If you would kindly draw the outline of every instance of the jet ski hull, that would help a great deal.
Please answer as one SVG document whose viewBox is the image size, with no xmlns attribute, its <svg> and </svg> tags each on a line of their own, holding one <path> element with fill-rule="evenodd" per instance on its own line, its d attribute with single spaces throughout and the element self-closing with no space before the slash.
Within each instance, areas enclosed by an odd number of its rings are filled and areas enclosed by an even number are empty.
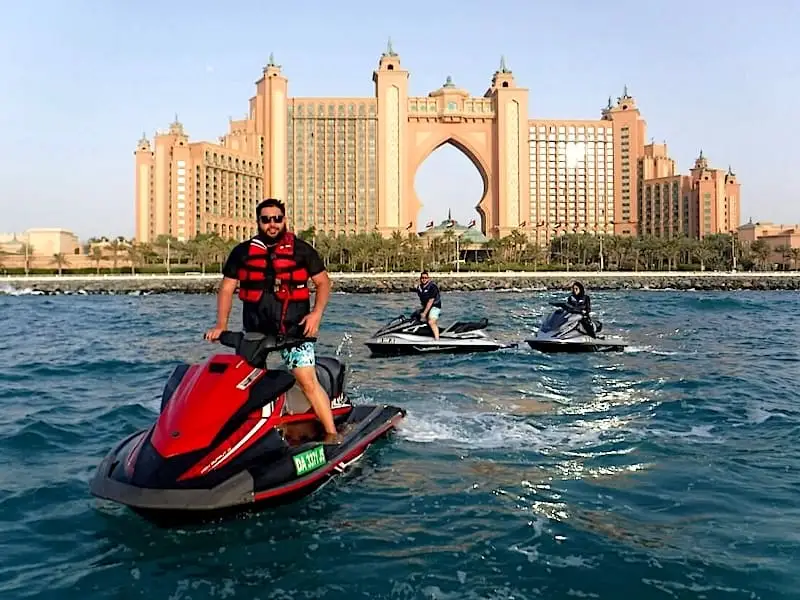
<svg viewBox="0 0 800 600">
<path fill-rule="evenodd" d="M 319 442 L 310 442 L 294 447 L 284 447 L 279 456 L 271 455 L 262 461 L 251 461 L 247 468 L 238 470 L 215 485 L 199 488 L 172 481 L 172 485 L 146 487 L 135 485 L 125 471 L 124 464 L 141 440 L 148 437 L 150 430 L 141 431 L 125 439 L 104 458 L 90 483 L 90 492 L 98 498 L 113 501 L 126 506 L 147 520 L 161 527 L 170 527 L 226 518 L 238 513 L 256 511 L 292 502 L 311 494 L 333 478 L 344 473 L 346 469 L 363 455 L 369 446 L 389 433 L 406 415 L 405 409 L 392 406 L 355 406 L 338 428 L 345 433 L 341 444 L 323 444 Z M 275 430 L 268 435 L 279 435 Z"/>
<path fill-rule="evenodd" d="M 546 353 L 571 353 L 594 352 L 623 352 L 627 345 L 623 342 L 612 340 L 608 340 L 597 338 L 589 338 L 588 336 L 581 339 L 569 339 L 565 340 L 538 338 L 527 339 L 526 341 L 531 348 Z"/>
<path fill-rule="evenodd" d="M 455 354 L 493 352 L 509 346 L 487 338 L 459 339 L 449 339 L 443 336 L 437 341 L 429 337 L 406 335 L 397 336 L 384 336 L 368 340 L 365 344 L 369 349 L 373 357 L 383 357 L 426 354 Z"/>
</svg>

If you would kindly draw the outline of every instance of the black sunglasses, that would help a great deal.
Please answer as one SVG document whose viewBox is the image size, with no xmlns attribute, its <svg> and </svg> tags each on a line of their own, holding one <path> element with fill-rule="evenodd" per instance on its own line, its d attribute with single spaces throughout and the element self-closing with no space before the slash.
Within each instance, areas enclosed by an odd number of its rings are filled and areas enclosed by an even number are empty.
<svg viewBox="0 0 800 600">
<path fill-rule="evenodd" d="M 284 219 L 284 215 L 276 215 L 272 216 L 264 215 L 260 215 L 259 218 L 260 223 L 264 224 L 273 223 L 282 223 Z"/>
</svg>

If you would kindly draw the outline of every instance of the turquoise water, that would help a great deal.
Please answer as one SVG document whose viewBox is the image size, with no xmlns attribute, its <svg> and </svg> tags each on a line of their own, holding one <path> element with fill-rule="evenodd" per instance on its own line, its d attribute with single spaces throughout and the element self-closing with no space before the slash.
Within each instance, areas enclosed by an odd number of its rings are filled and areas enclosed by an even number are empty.
<svg viewBox="0 0 800 600">
<path fill-rule="evenodd" d="M 116 599 L 295 598 L 500 599 L 559 598 L 796 598 L 800 581 L 800 411 L 797 406 L 800 367 L 798 293 L 597 292 L 592 300 L 609 333 L 627 336 L 634 346 L 623 354 L 546 356 L 523 347 L 485 355 L 370 359 L 362 341 L 384 321 L 412 305 L 412 296 L 335 295 L 327 314 L 321 347 L 346 359 L 351 366 L 350 389 L 357 403 L 373 400 L 406 406 L 409 415 L 395 436 L 372 447 L 358 469 L 298 504 L 221 524 L 170 532 L 153 528 L 127 510 L 96 501 L 88 495 L 87 481 L 109 446 L 155 419 L 162 384 L 177 361 L 201 359 L 217 347 L 202 342 L 202 331 L 213 323 L 215 300 L 212 296 L 0 296 L 4 328 L 0 349 L 0 598 Z M 465 314 L 489 316 L 497 338 L 519 341 L 539 320 L 553 293 L 446 293 L 443 322 Z"/>
</svg>

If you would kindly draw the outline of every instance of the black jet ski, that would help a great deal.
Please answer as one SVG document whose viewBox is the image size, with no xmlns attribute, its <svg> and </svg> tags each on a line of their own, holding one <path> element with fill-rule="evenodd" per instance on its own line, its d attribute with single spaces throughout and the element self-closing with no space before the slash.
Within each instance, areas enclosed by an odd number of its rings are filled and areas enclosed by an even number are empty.
<svg viewBox="0 0 800 600">
<path fill-rule="evenodd" d="M 439 341 L 435 340 L 430 326 L 419 318 L 420 312 L 415 312 L 409 317 L 401 315 L 393 319 L 380 329 L 365 343 L 370 350 L 373 356 L 390 356 L 433 353 L 466 353 L 495 351 L 509 346 L 490 337 L 486 332 L 490 322 L 485 318 L 470 322 L 458 321 L 445 328 L 440 328 Z"/>
<path fill-rule="evenodd" d="M 235 354 L 215 354 L 200 364 L 182 364 L 176 367 L 163 389 L 160 413 L 153 426 L 123 439 L 102 461 L 89 485 L 92 495 L 125 505 L 148 520 L 165 527 L 216 518 L 236 512 L 286 503 L 311 493 L 359 459 L 368 446 L 394 428 L 407 412 L 402 408 L 385 405 L 352 405 L 345 392 L 345 366 L 333 357 L 317 357 L 317 376 L 328 394 L 337 428 L 344 438 L 337 444 L 322 444 L 324 430 L 303 393 L 296 387 L 293 375 L 285 369 L 266 370 L 268 353 L 305 341 L 257 334 L 225 331 L 218 341 L 236 350 Z"/>
<path fill-rule="evenodd" d="M 590 352 L 623 351 L 627 345 L 623 340 L 611 339 L 598 335 L 603 327 L 602 322 L 592 319 L 595 330 L 595 336 L 590 335 L 582 322 L 582 315 L 570 309 L 569 305 L 563 302 L 550 302 L 557 309 L 545 317 L 534 338 L 525 340 L 531 348 L 544 352 Z"/>
</svg>

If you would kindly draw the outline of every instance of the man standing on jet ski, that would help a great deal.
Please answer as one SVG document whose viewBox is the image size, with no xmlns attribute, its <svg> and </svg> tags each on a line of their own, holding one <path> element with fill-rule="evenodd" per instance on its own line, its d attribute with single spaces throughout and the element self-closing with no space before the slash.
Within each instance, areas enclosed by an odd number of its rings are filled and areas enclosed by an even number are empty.
<svg viewBox="0 0 800 600">
<path fill-rule="evenodd" d="M 258 204 L 256 213 L 259 231 L 256 236 L 237 245 L 231 252 L 223 268 L 223 279 L 218 292 L 216 325 L 205 333 L 205 340 L 214 341 L 226 330 L 235 290 L 239 286 L 239 297 L 243 304 L 243 330 L 272 335 L 285 335 L 293 337 L 316 337 L 330 293 L 330 281 L 322 259 L 313 247 L 287 230 L 284 203 L 269 197 Z M 314 409 L 326 432 L 326 442 L 336 441 L 337 434 L 328 397 L 317 378 L 315 366 L 315 344 L 310 340 L 297 346 L 280 350 L 281 357 Z M 310 309 L 309 277 L 316 286 L 315 307 Z"/>
<path fill-rule="evenodd" d="M 441 311 L 441 299 L 439 290 L 437 285 L 431 280 L 427 271 L 423 271 L 420 275 L 420 283 L 416 290 L 422 306 L 421 312 L 419 316 L 420 320 L 427 321 L 433 333 L 434 339 L 438 341 L 439 337 L 438 321 Z"/>
<path fill-rule="evenodd" d="M 575 280 L 572 284 L 572 294 L 567 298 L 566 303 L 573 312 L 581 314 L 583 318 L 581 322 L 590 337 L 596 337 L 596 333 L 593 321 L 590 316 L 591 310 L 591 301 L 589 296 L 585 293 L 585 289 L 582 283 Z"/>
</svg>

